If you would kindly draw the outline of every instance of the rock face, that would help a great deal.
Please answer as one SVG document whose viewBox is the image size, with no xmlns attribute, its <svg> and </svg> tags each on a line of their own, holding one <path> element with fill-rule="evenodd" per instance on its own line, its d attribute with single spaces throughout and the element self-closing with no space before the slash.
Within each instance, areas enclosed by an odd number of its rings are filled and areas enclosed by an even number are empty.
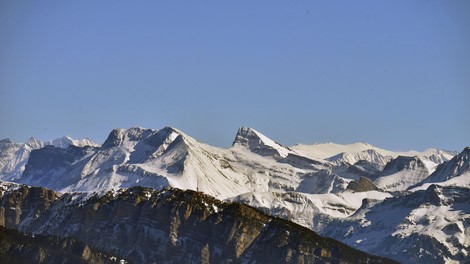
<svg viewBox="0 0 470 264">
<path fill-rule="evenodd" d="M 15 228 L 26 219 L 28 221 L 38 217 L 48 210 L 53 202 L 58 199 L 58 194 L 46 188 L 21 186 L 12 192 L 5 192 L 2 196 L 0 204 L 0 225 L 9 228 Z"/>
<path fill-rule="evenodd" d="M 328 170 L 320 170 L 319 172 L 310 174 L 306 174 L 302 176 L 302 180 L 297 189 L 295 190 L 304 193 L 313 193 L 317 194 L 332 193 L 337 193 L 346 189 L 347 183 L 344 179 L 334 174 Z"/>
<path fill-rule="evenodd" d="M 51 145 L 48 145 L 40 149 L 33 150 L 30 155 L 28 162 L 25 167 L 24 173 L 21 178 L 16 181 L 20 183 L 34 183 L 39 186 L 47 186 L 51 185 L 51 180 L 57 172 L 65 172 L 74 164 L 93 152 L 96 148 L 87 146 L 83 147 L 78 147 L 71 145 L 66 148 L 59 148 Z M 68 178 L 70 179 L 63 178 L 61 181 L 53 182 L 57 186 L 64 187 L 79 179 Z"/>
<path fill-rule="evenodd" d="M 259 132 L 251 128 L 245 127 L 241 127 L 238 131 L 235 139 L 232 146 L 240 146 L 248 148 L 251 151 L 260 155 L 265 156 L 273 156 L 277 158 L 285 157 L 292 152 L 291 150 L 274 141 L 273 141 Z"/>
<path fill-rule="evenodd" d="M 388 163 L 385 167 L 383 171 L 380 175 L 374 182 L 378 187 L 386 190 L 393 191 L 400 191 L 405 190 L 409 187 L 422 181 L 427 178 L 431 174 L 428 168 L 421 158 L 416 156 L 412 157 L 399 156 Z"/>
<path fill-rule="evenodd" d="M 470 147 L 466 147 L 463 151 L 454 157 L 450 161 L 442 163 L 438 166 L 434 173 L 432 173 L 429 177 L 425 179 L 422 183 L 434 183 L 447 181 L 460 176 L 466 174 L 470 173 Z"/>
<path fill-rule="evenodd" d="M 48 236 L 36 236 L 34 237 L 23 234 L 17 231 L 4 228 L 0 228 L 0 263 L 48 263 L 52 264 L 71 263 L 92 263 L 97 264 L 104 263 L 119 263 L 119 259 L 91 248 L 87 245 L 74 239 L 60 239 Z"/>
<path fill-rule="evenodd" d="M 9 139 L 0 140 L 0 180 L 11 181 L 19 181 L 25 169 L 25 166 L 28 161 L 31 152 L 42 148 L 46 146 L 51 147 L 53 146 L 61 149 L 65 149 L 71 146 L 83 147 L 88 146 L 96 147 L 99 146 L 88 139 L 76 140 L 69 137 L 65 137 L 45 142 L 32 137 L 25 143 L 16 143 Z"/>
<path fill-rule="evenodd" d="M 135 263 L 246 263 L 322 263 L 322 261 L 333 263 L 394 263 L 387 259 L 371 256 L 346 246 L 334 240 L 320 237 L 313 231 L 282 219 L 271 217 L 251 207 L 235 203 L 224 203 L 198 192 L 167 189 L 160 191 L 138 187 L 131 188 L 117 193 L 110 192 L 103 196 L 85 199 L 66 194 L 60 196 L 51 191 L 39 188 L 32 191 L 24 186 L 18 190 L 6 191 L 1 198 L 2 205 L 21 209 L 19 214 L 9 214 L 3 213 L 2 217 L 7 226 L 17 228 L 25 232 L 33 232 L 37 234 L 67 237 L 83 241 L 91 246 L 120 256 Z"/>
<path fill-rule="evenodd" d="M 79 147 L 90 146 L 95 147 L 99 147 L 99 144 L 93 143 L 90 139 L 86 138 L 79 140 L 73 139 L 67 136 L 56 139 L 55 139 L 49 142 L 46 142 L 46 145 L 52 145 L 59 148 L 66 148 L 71 145 Z"/>
<path fill-rule="evenodd" d="M 44 143 L 32 137 L 27 143 L 15 143 L 9 139 L 5 139 L 0 141 L 0 179 L 12 181 L 20 177 L 24 170 L 25 165 L 28 159 L 29 155 L 32 150 L 40 148 L 44 146 Z"/>
<path fill-rule="evenodd" d="M 347 172 L 364 177 L 366 177 L 371 180 L 375 180 L 382 172 L 382 171 L 385 166 L 380 164 L 376 164 L 372 162 L 365 160 L 360 160 L 347 168 Z"/>
<path fill-rule="evenodd" d="M 348 184 L 347 189 L 357 192 L 363 192 L 375 190 L 379 190 L 379 188 L 372 183 L 368 178 L 362 177 L 360 179 L 356 181 L 352 181 Z"/>
<path fill-rule="evenodd" d="M 400 156 L 387 163 L 387 164 L 384 169 L 383 174 L 384 175 L 388 175 L 404 170 L 409 170 L 426 169 L 425 165 L 419 157 L 412 157 Z"/>
</svg>

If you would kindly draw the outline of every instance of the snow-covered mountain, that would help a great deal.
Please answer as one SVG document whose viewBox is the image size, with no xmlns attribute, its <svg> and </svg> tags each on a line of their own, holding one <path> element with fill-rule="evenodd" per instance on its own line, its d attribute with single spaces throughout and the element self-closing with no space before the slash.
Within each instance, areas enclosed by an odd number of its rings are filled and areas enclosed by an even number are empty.
<svg viewBox="0 0 470 264">
<path fill-rule="evenodd" d="M 374 182 L 377 186 L 383 189 L 391 191 L 405 190 L 409 187 L 422 181 L 431 174 L 431 170 L 429 167 L 429 162 L 423 160 L 417 156 L 413 157 L 398 156 L 398 157 L 389 162 L 385 167 L 383 171 L 379 176 Z"/>
<path fill-rule="evenodd" d="M 256 153 L 263 156 L 273 156 L 279 158 L 285 158 L 289 154 L 294 153 L 289 149 L 274 141 L 257 131 L 251 128 L 245 127 L 241 127 L 238 132 L 232 146 L 236 147 L 239 146 L 248 148 L 252 152 Z"/>
<path fill-rule="evenodd" d="M 383 156 L 377 151 L 372 148 L 363 151 L 350 153 L 342 152 L 339 154 L 333 156 L 326 159 L 336 165 L 352 165 L 359 161 L 366 161 L 380 166 L 384 166 L 393 158 L 389 156 Z"/>
<path fill-rule="evenodd" d="M 451 159 L 450 161 L 440 164 L 434 172 L 428 177 L 417 185 L 417 189 L 423 189 L 427 188 L 430 184 L 436 184 L 442 186 L 453 186 L 470 187 L 470 147 L 466 147 L 463 151 Z"/>
<path fill-rule="evenodd" d="M 167 186 L 185 189 L 198 190 L 222 199 L 248 192 L 296 190 L 303 180 L 302 175 L 319 171 L 325 167 L 323 163 L 294 155 L 288 149 L 274 143 L 263 135 L 250 129 L 240 129 L 233 146 L 228 149 L 217 148 L 199 142 L 180 131 L 169 127 L 158 130 L 145 129 L 136 127 L 128 129 L 114 129 L 101 147 L 70 147 L 66 149 L 56 148 L 51 146 L 33 151 L 24 174 L 18 182 L 33 185 L 38 185 L 60 191 L 92 191 L 101 190 L 105 191 L 115 188 L 123 188 L 138 185 L 160 189 Z M 50 181 L 51 178 L 60 178 L 62 181 Z M 305 192 L 316 192 L 312 189 Z M 56 156 L 57 160 L 52 161 Z"/>
<path fill-rule="evenodd" d="M 56 147 L 62 148 L 66 148 L 71 145 L 80 147 L 87 146 L 97 147 L 100 145 L 93 142 L 89 139 L 88 138 L 84 138 L 79 140 L 66 136 L 60 138 L 45 142 L 45 145 L 52 145 Z"/>
<path fill-rule="evenodd" d="M 24 170 L 24 167 L 29 157 L 30 152 L 34 149 L 40 148 L 44 146 L 44 143 L 32 137 L 28 142 L 24 143 L 15 143 L 9 139 L 5 139 L 0 141 L 0 179 L 8 181 L 12 181 L 20 177 Z"/>
<path fill-rule="evenodd" d="M 316 159 L 326 159 L 332 157 L 341 153 L 347 153 L 354 154 L 371 149 L 373 149 L 382 155 L 387 156 L 387 152 L 365 142 L 359 142 L 345 145 L 328 142 L 329 143 L 314 144 L 310 145 L 298 144 L 291 147 L 294 150 L 302 155 Z"/>
<path fill-rule="evenodd" d="M 451 159 L 455 154 L 455 153 L 433 148 L 429 148 L 421 152 L 415 150 L 403 151 L 392 151 L 379 148 L 365 142 L 359 142 L 345 145 L 328 142 L 329 143 L 314 144 L 310 145 L 300 144 L 290 147 L 293 150 L 305 156 L 317 159 L 325 159 L 332 158 L 339 154 L 344 153 L 351 155 L 354 155 L 369 150 L 373 150 L 377 153 L 385 157 L 390 157 L 395 158 L 399 156 L 406 156 L 410 157 L 417 156 L 428 159 L 438 164 Z"/>
<path fill-rule="evenodd" d="M 88 139 L 76 140 L 69 137 L 64 137 L 49 141 L 44 142 L 36 138 L 32 137 L 25 143 L 16 143 L 9 139 L 0 140 L 0 180 L 14 181 L 20 178 L 25 168 L 26 163 L 32 150 L 39 149 L 49 145 L 64 149 L 71 145 L 80 147 L 87 146 L 99 146 L 98 144 L 94 143 Z"/>
<path fill-rule="evenodd" d="M 459 187 L 440 187 L 431 184 L 427 189 L 414 192 L 409 194 L 386 199 L 381 202 L 365 199 L 360 209 L 347 218 L 334 220 L 324 228 L 322 234 L 335 238 L 363 250 L 392 258 L 405 263 L 467 263 L 469 259 L 470 237 L 470 189 Z"/>
<path fill-rule="evenodd" d="M 341 237 L 329 228 L 339 223 L 338 232 L 344 232 L 342 228 L 348 224 L 360 225 L 367 220 L 367 214 L 361 212 L 372 206 L 386 215 L 390 213 L 390 208 L 378 206 L 392 199 L 411 199 L 410 194 L 421 194 L 432 184 L 460 186 L 459 188 L 470 188 L 468 164 L 468 148 L 454 158 L 451 152 L 434 149 L 422 151 L 395 152 L 382 149 L 363 142 L 346 145 L 332 143 L 309 145 L 284 146 L 251 128 L 243 127 L 239 129 L 231 148 L 218 148 L 200 142 L 175 128 L 168 127 L 158 130 L 135 127 L 127 129 L 114 129 L 102 145 L 85 143 L 81 144 L 66 139 L 64 144 L 40 145 L 35 149 L 31 147 L 24 160 L 24 172 L 5 179 L 25 184 L 45 187 L 62 192 L 104 192 L 135 186 L 151 187 L 158 190 L 168 187 L 200 191 L 220 199 L 239 202 L 254 206 L 269 214 L 293 221 L 309 228 L 352 244 L 346 237 Z M 396 247 L 385 255 L 400 259 L 395 253 L 407 250 L 405 245 Z M 436 247 L 426 248 L 430 256 L 441 254 L 436 248 L 448 246 L 443 244 Z M 374 246 L 384 241 L 377 239 L 363 249 L 373 253 Z M 460 259 L 467 256 L 465 251 L 462 256 L 446 255 L 445 260 Z M 458 239 L 456 248 L 466 248 L 467 242 Z M 390 225 L 386 228 L 396 229 L 399 222 L 383 222 Z M 462 209 L 463 214 L 470 213 L 470 206 Z M 3 161 L 15 155 L 7 154 Z M 447 191 L 442 194 L 447 197 L 452 191 Z M 394 234 L 382 237 L 388 240 Z M 415 223 L 409 226 L 416 227 L 421 224 Z M 455 218 L 459 221 L 467 221 L 462 218 Z M 459 184 L 449 184 L 456 180 Z"/>
</svg>

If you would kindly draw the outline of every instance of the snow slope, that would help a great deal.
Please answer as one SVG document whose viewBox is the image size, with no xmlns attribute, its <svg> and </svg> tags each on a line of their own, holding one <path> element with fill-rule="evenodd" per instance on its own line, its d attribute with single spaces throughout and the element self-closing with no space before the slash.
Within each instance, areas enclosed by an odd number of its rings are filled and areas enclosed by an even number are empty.
<svg viewBox="0 0 470 264">
<path fill-rule="evenodd" d="M 380 154 L 380 153 L 373 149 L 369 149 L 358 152 L 353 152 L 349 153 L 343 152 L 334 156 L 328 158 L 326 159 L 336 165 L 352 165 L 359 161 L 364 160 L 376 164 L 380 166 L 384 166 L 391 160 L 391 156 L 384 156 Z"/>
<path fill-rule="evenodd" d="M 410 194 L 386 199 L 381 202 L 367 202 L 354 214 L 347 218 L 334 220 L 327 227 L 322 230 L 322 234 L 338 239 L 348 244 L 363 250 L 398 260 L 404 263 L 464 263 L 469 260 L 468 250 L 470 243 L 469 235 L 470 225 L 468 221 L 470 217 L 470 189 L 458 187 L 439 187 L 432 185 L 428 189 L 414 192 Z"/>
<path fill-rule="evenodd" d="M 42 142 L 38 142 L 36 139 L 32 138 L 25 144 L 15 143 L 9 139 L 5 139 L 0 141 L 0 178 L 4 180 L 10 181 L 16 179 L 14 178 L 20 177 L 24 170 L 24 166 L 26 163 L 30 153 L 33 148 L 39 148 L 43 146 Z"/>
<path fill-rule="evenodd" d="M 439 165 L 432 175 L 430 175 L 427 179 L 422 182 L 425 183 L 432 183 L 443 182 L 470 172 L 470 147 L 466 147 L 463 151 L 454 157 L 448 162 Z"/>
<path fill-rule="evenodd" d="M 391 196 L 390 194 L 376 191 L 363 192 L 357 193 L 347 191 L 340 193 L 310 194 L 298 192 L 255 192 L 245 193 L 228 200 L 243 203 L 259 208 L 269 214 L 293 221 L 304 226 L 308 227 L 317 232 L 322 232 L 323 229 L 330 224 L 333 219 L 343 219 L 353 214 L 360 207 L 364 198 L 372 198 L 378 200 L 383 200 Z"/>
<path fill-rule="evenodd" d="M 406 156 L 411 157 L 413 156 L 426 157 L 436 162 L 441 162 L 449 160 L 453 157 L 453 154 L 451 153 L 433 148 L 429 148 L 421 152 L 413 150 L 400 152 L 385 150 L 364 142 L 359 142 L 345 145 L 328 142 L 330 143 L 313 144 L 311 145 L 299 144 L 289 147 L 293 150 L 302 155 L 315 159 L 326 159 L 330 158 L 334 159 L 334 156 L 344 153 L 351 154 L 357 154 L 369 150 L 373 150 L 380 155 L 395 158 L 399 156 Z"/>
<path fill-rule="evenodd" d="M 374 182 L 378 187 L 387 190 L 392 191 L 405 190 L 409 187 L 420 182 L 425 179 L 430 175 L 429 161 L 422 161 L 422 159 L 416 156 L 414 157 L 398 156 L 386 165 L 382 173 Z"/>
<path fill-rule="evenodd" d="M 463 151 L 451 159 L 450 161 L 440 164 L 432 174 L 428 177 L 410 188 L 412 190 L 420 190 L 427 189 L 430 185 L 435 184 L 441 186 L 451 186 L 470 187 L 470 147 L 466 147 Z"/>
<path fill-rule="evenodd" d="M 93 143 L 90 139 L 86 138 L 79 140 L 66 136 L 59 138 L 51 141 L 45 142 L 45 145 L 52 145 L 56 147 L 62 148 L 66 148 L 71 145 L 81 147 L 86 146 L 99 147 L 99 144 Z"/>
</svg>

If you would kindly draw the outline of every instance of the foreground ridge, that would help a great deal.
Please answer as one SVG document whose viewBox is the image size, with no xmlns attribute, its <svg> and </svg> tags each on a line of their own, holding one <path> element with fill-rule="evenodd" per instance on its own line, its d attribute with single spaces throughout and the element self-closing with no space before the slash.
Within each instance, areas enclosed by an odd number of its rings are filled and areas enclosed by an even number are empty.
<svg viewBox="0 0 470 264">
<path fill-rule="evenodd" d="M 33 236 L 25 234 L 13 229 L 7 229 L 0 226 L 0 263 L 49 263 L 53 264 L 68 263 L 118 263 L 122 264 L 127 262 L 116 257 L 96 250 L 81 242 L 74 239 L 61 239 L 51 236 L 45 236 L 39 235 Z"/>
<path fill-rule="evenodd" d="M 222 202 L 202 193 L 188 190 L 168 189 L 157 191 L 149 188 L 135 187 L 86 198 L 71 194 L 60 194 L 44 188 L 21 186 L 13 190 L 5 190 L 0 199 L 1 211 L 0 218 L 6 227 L 43 235 L 54 235 L 76 239 L 104 251 L 119 255 L 132 262 L 141 263 L 161 262 L 168 263 L 225 263 L 229 262 L 288 263 L 315 263 L 322 261 L 333 263 L 395 263 L 394 261 L 379 257 L 372 256 L 347 246 L 335 240 L 321 237 L 309 229 L 279 218 L 269 216 L 254 208 L 242 204 Z"/>
</svg>

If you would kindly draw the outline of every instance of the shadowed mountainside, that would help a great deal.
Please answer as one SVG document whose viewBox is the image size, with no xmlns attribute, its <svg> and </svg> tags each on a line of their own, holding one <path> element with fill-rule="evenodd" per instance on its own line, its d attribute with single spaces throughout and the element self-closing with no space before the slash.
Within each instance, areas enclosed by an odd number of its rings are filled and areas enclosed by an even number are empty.
<svg viewBox="0 0 470 264">
<path fill-rule="evenodd" d="M 17 228 L 22 231 L 45 235 L 68 237 L 82 241 L 98 249 L 121 256 L 128 260 L 139 263 L 161 262 L 166 263 L 243 263 L 248 262 L 271 263 L 395 263 L 388 259 L 372 256 L 347 246 L 335 240 L 321 237 L 309 229 L 285 220 L 269 216 L 254 208 L 236 203 L 224 203 L 200 192 L 169 189 L 158 191 L 149 188 L 135 187 L 117 192 L 109 192 L 103 196 L 96 196 L 86 199 L 69 194 L 61 195 L 43 188 L 22 186 L 14 190 L 6 190 L 0 200 L 0 222 L 10 228 Z"/>
</svg>

